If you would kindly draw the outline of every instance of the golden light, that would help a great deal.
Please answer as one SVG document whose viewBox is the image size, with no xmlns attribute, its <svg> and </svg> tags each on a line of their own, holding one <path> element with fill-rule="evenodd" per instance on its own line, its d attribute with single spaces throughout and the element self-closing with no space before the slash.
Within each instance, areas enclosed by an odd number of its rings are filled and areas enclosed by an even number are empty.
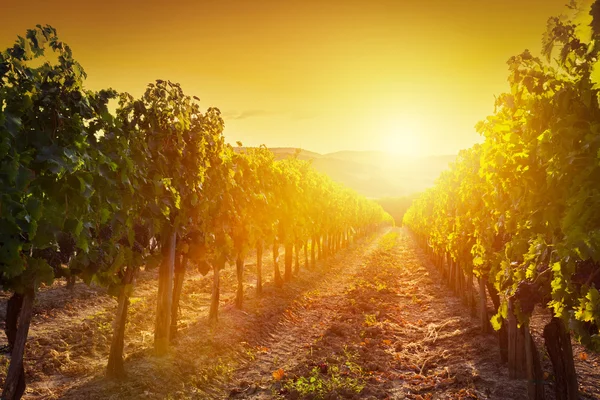
<svg viewBox="0 0 600 400">
<path fill-rule="evenodd" d="M 409 116 L 398 116 L 387 121 L 383 127 L 382 146 L 387 152 L 412 158 L 421 157 L 426 149 L 423 148 L 422 138 L 423 134 L 422 129 L 422 124 L 417 120 Z"/>
</svg>

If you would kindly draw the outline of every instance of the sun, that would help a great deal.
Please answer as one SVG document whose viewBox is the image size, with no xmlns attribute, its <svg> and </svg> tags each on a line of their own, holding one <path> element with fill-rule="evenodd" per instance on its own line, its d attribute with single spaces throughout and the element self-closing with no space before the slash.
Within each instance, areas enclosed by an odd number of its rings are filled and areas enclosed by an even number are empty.
<svg viewBox="0 0 600 400">
<path fill-rule="evenodd" d="M 408 156 L 415 157 L 422 155 L 421 143 L 418 136 L 414 134 L 402 132 L 394 133 L 388 135 L 385 139 L 387 145 L 385 151 L 396 154 Z"/>
<path fill-rule="evenodd" d="M 424 147 L 423 149 L 421 125 L 418 121 L 406 118 L 394 118 L 385 125 L 383 130 L 382 141 L 383 150 L 390 153 L 410 157 L 419 157 L 423 155 Z"/>
</svg>

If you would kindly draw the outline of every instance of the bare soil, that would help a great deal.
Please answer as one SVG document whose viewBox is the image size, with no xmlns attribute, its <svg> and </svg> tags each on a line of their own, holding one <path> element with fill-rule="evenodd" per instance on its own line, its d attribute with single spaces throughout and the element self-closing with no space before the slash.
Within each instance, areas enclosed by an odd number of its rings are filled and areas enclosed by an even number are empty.
<svg viewBox="0 0 600 400">
<path fill-rule="evenodd" d="M 302 264 L 301 273 L 282 288 L 272 286 L 272 262 L 270 253 L 265 253 L 263 269 L 264 292 L 259 298 L 255 293 L 255 260 L 246 260 L 246 288 L 243 311 L 234 308 L 235 280 L 234 267 L 222 272 L 220 321 L 212 327 L 207 321 L 212 275 L 203 276 L 193 269 L 187 273 L 181 300 L 180 332 L 168 356 L 159 359 L 152 354 L 157 285 L 155 271 L 143 271 L 137 281 L 126 332 L 125 365 L 128 375 L 122 382 L 104 378 L 116 301 L 99 288 L 78 283 L 71 292 L 60 282 L 39 292 L 25 357 L 27 383 L 26 399 L 189 399 L 260 399 L 283 398 L 335 399 L 342 398 L 373 399 L 526 399 L 526 381 L 508 379 L 506 366 L 501 364 L 496 338 L 493 334 L 480 334 L 478 319 L 470 316 L 466 306 L 442 285 L 438 273 L 418 248 L 407 231 L 397 228 L 357 242 L 333 256 L 319 262 L 316 271 L 307 270 Z M 598 357 L 575 345 L 574 350 L 582 398 L 600 399 Z M 553 399 L 551 369 L 538 334 L 537 340 L 546 371 L 548 399 Z M 0 355 L 0 385 L 4 380 L 8 362 L 7 355 Z M 532 325 L 537 329 L 543 324 L 543 312 Z M 0 300 L 0 310 L 5 311 L 6 294 Z M 7 344 L 5 337 L 1 335 L 0 346 Z"/>
</svg>

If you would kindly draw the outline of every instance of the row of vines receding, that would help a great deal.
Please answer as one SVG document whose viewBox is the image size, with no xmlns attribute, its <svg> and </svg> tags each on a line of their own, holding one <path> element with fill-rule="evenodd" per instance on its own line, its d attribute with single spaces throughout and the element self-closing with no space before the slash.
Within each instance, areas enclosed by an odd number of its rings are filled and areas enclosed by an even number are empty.
<svg viewBox="0 0 600 400">
<path fill-rule="evenodd" d="M 112 90 L 91 91 L 84 88 L 85 72 L 65 43 L 61 42 L 52 26 L 38 26 L 17 39 L 15 45 L 0 54 L 0 286 L 13 294 L 7 305 L 6 331 L 12 355 L 2 399 L 19 399 L 26 390 L 23 358 L 36 291 L 62 277 L 72 285 L 76 278 L 108 288 L 119 299 L 106 374 L 117 377 L 124 374 L 123 351 L 127 311 L 136 276 L 141 268 L 158 268 L 158 299 L 154 347 L 158 355 L 167 353 L 172 339 L 177 333 L 177 310 L 186 270 L 191 263 L 203 273 L 214 272 L 210 321 L 217 322 L 219 299 L 219 271 L 227 265 L 236 265 L 239 285 L 236 305 L 243 307 L 243 260 L 251 254 L 257 254 L 258 293 L 262 287 L 260 268 L 264 246 L 273 246 L 275 284 L 281 285 L 292 277 L 292 252 L 303 248 L 307 266 L 314 267 L 316 257 L 328 255 L 392 219 L 375 203 L 334 182 L 297 157 L 277 161 L 267 148 L 234 148 L 223 141 L 224 121 L 218 108 L 201 109 L 198 97 L 185 95 L 180 85 L 162 79 L 150 84 L 140 98 Z M 285 245 L 284 275 L 279 270 L 278 246 Z"/>
<path fill-rule="evenodd" d="M 502 359 L 507 362 L 511 378 L 528 378 L 530 399 L 544 398 L 544 378 L 540 365 L 539 351 L 531 337 L 530 322 L 533 313 L 540 310 L 550 316 L 543 330 L 547 353 L 554 367 L 556 395 L 558 399 L 578 399 L 578 389 L 571 344 L 571 334 L 584 345 L 595 351 L 600 350 L 600 151 L 600 63 L 600 2 L 579 2 L 568 6 L 569 17 L 551 18 L 543 38 L 542 58 L 534 57 L 528 50 L 508 60 L 510 91 L 497 97 L 493 114 L 476 126 L 484 141 L 461 153 L 451 168 L 440 176 L 435 185 L 417 199 L 404 217 L 404 222 L 433 257 L 451 286 L 463 295 L 473 311 L 479 306 L 483 329 L 490 327 L 498 332 Z M 486 290 L 497 310 L 493 316 L 486 315 Z M 473 277 L 478 279 L 480 299 L 476 302 Z"/>
</svg>

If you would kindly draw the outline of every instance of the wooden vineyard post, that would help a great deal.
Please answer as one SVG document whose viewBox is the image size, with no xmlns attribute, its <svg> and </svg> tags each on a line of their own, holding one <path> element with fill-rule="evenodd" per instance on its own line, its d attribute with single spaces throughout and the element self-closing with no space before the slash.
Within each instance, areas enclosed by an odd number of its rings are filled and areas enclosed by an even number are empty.
<svg viewBox="0 0 600 400">
<path fill-rule="evenodd" d="M 18 322 L 18 326 L 11 355 L 11 359 L 2 395 L 2 399 L 10 400 L 19 399 L 25 391 L 25 380 L 23 362 L 23 358 L 30 324 L 32 315 L 35 292 L 33 289 L 28 289 L 24 295 Z"/>
<path fill-rule="evenodd" d="M 469 310 L 471 316 L 476 316 L 476 312 L 474 295 L 473 280 L 473 276 L 472 267 L 470 272 L 468 273 L 466 278 L 467 280 L 466 284 L 467 284 L 466 290 L 467 296 L 467 303 Z"/>
<path fill-rule="evenodd" d="M 456 266 L 454 260 L 451 258 L 450 262 L 449 285 L 453 292 L 456 293 L 456 289 L 455 285 L 456 279 L 455 281 L 456 270 Z"/>
<path fill-rule="evenodd" d="M 110 378 L 120 378 L 124 376 L 123 354 L 124 344 L 125 329 L 130 296 L 135 273 L 135 268 L 130 266 L 126 270 L 122 280 L 122 286 L 119 293 L 117 310 L 114 323 L 113 336 L 111 340 L 111 344 L 106 374 Z"/>
<path fill-rule="evenodd" d="M 460 265 L 457 259 L 456 264 L 456 287 L 457 295 L 463 300 L 465 300 L 464 291 L 464 287 L 465 283 L 464 280 L 464 276 L 461 264 Z"/>
<path fill-rule="evenodd" d="M 8 341 L 9 349 L 12 352 L 18 328 L 18 324 L 19 316 L 21 312 L 23 301 L 23 294 L 17 293 L 15 292 L 10 298 L 7 303 L 6 311 L 5 326 L 5 332 L 7 336 Z"/>
<path fill-rule="evenodd" d="M 259 296 L 262 292 L 262 269 L 263 247 L 263 241 L 264 240 L 260 239 L 257 242 L 256 249 L 257 261 L 256 266 L 257 264 L 257 276 L 256 291 Z"/>
<path fill-rule="evenodd" d="M 317 235 L 316 239 L 316 244 L 318 249 L 317 253 L 318 259 L 319 261 L 323 259 L 322 240 L 320 235 Z"/>
<path fill-rule="evenodd" d="M 538 351 L 530 332 L 529 326 L 524 326 L 523 329 L 524 333 L 526 365 L 526 375 L 528 382 L 527 389 L 528 387 L 528 396 L 530 400 L 545 400 L 544 383 L 544 379 Z"/>
<path fill-rule="evenodd" d="M 172 298 L 175 258 L 176 238 L 177 234 L 173 231 L 163 235 L 167 242 L 163 244 L 163 260 L 159 268 L 159 280 L 157 304 L 157 310 L 154 340 L 155 338 L 154 346 L 156 355 L 164 355 L 168 351 L 171 319 Z"/>
<path fill-rule="evenodd" d="M 275 286 L 279 287 L 283 286 L 283 279 L 282 279 L 278 264 L 279 260 L 279 243 L 275 240 L 274 240 L 272 253 L 273 255 L 274 278 L 274 282 Z"/>
<path fill-rule="evenodd" d="M 525 346 L 525 339 L 524 326 L 518 327 L 517 325 L 517 334 L 515 366 L 516 368 L 516 377 L 519 379 L 525 379 L 527 375 L 526 367 Z"/>
<path fill-rule="evenodd" d="M 317 237 L 313 236 L 311 242 L 311 255 L 310 266 L 313 270 L 316 266 L 315 250 L 316 242 L 316 238 Z"/>
<path fill-rule="evenodd" d="M 188 259 L 188 255 L 176 255 L 175 270 L 172 306 L 171 317 L 171 321 L 170 340 L 173 341 L 177 334 L 177 328 L 179 312 L 179 307 Z"/>
<path fill-rule="evenodd" d="M 306 269 L 310 269 L 309 259 L 308 254 L 308 239 L 306 239 L 303 244 L 304 254 L 304 268 Z"/>
<path fill-rule="evenodd" d="M 507 322 L 502 323 L 500 330 L 498 332 L 498 341 L 500 352 L 500 361 L 504 363 L 508 362 L 508 333 Z M 484 288 L 487 288 L 487 292 L 496 310 L 500 308 L 500 298 L 493 284 L 486 278 Z"/>
<path fill-rule="evenodd" d="M 512 300 L 509 300 L 508 309 L 507 325 L 508 335 L 508 359 L 509 379 L 516 379 L 516 345 L 517 325 L 516 318 L 513 312 L 513 305 Z"/>
<path fill-rule="evenodd" d="M 236 265 L 237 287 L 236 296 L 235 300 L 235 304 L 236 308 L 241 309 L 243 305 L 244 285 L 243 275 L 244 265 L 244 258 L 240 252 L 236 259 Z"/>
<path fill-rule="evenodd" d="M 294 247 L 294 257 L 295 255 L 294 262 L 294 273 L 297 275 L 300 271 L 300 267 L 299 256 L 301 248 L 301 242 L 297 241 L 296 240 Z"/>
<path fill-rule="evenodd" d="M 526 376 L 525 341 L 525 335 L 523 327 L 518 328 L 518 322 L 514 312 L 514 303 L 512 299 L 508 299 L 508 358 L 509 378 L 514 379 L 524 379 Z"/>
<path fill-rule="evenodd" d="M 284 256 L 284 280 L 287 282 L 291 281 L 292 277 L 293 250 L 293 243 L 285 243 L 284 250 L 285 251 Z"/>
<path fill-rule="evenodd" d="M 209 322 L 214 323 L 218 322 L 218 311 L 220 296 L 220 272 L 224 267 L 226 262 L 224 256 L 220 256 L 215 260 L 213 262 L 213 281 L 211 297 L 211 303 L 209 313 Z"/>
<path fill-rule="evenodd" d="M 553 366 L 556 381 L 555 390 L 557 400 L 574 400 L 579 399 L 577 377 L 573 358 L 570 334 L 563 322 L 559 318 L 553 317 L 550 322 L 544 329 L 543 335 L 548 353 Z"/>
<path fill-rule="evenodd" d="M 483 333 L 489 332 L 489 321 L 487 311 L 486 283 L 487 277 L 482 275 L 478 278 L 479 284 L 479 310 L 481 329 Z"/>
</svg>

